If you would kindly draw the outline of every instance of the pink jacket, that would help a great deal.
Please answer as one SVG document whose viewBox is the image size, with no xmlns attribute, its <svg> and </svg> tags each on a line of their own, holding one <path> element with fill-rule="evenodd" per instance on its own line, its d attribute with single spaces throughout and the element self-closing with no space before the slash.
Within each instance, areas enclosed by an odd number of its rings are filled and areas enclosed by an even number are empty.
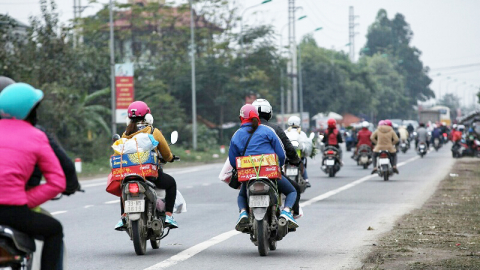
<svg viewBox="0 0 480 270">
<path fill-rule="evenodd" d="M 44 133 L 27 122 L 22 120 L 6 119 L 0 120 L 0 205 L 27 205 L 31 208 L 35 207 L 53 198 L 66 189 L 66 180 L 62 168 L 49 143 L 47 137 Z M 46 183 L 32 188 L 27 191 L 25 189 L 27 183 L 33 171 L 36 163 L 44 175 Z"/>
</svg>

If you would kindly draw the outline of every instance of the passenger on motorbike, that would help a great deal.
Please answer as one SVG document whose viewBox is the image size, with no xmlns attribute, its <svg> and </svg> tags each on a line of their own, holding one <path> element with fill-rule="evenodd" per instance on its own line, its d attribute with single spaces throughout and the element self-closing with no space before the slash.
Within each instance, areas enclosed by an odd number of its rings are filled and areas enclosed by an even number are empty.
<svg viewBox="0 0 480 270">
<path fill-rule="evenodd" d="M 307 136 L 301 129 L 300 123 L 301 119 L 297 116 L 292 116 L 288 119 L 287 123 L 289 127 L 288 128 L 285 132 L 286 136 L 291 139 L 295 139 L 300 143 L 298 144 L 305 145 L 307 149 L 308 148 L 311 149 L 307 151 L 311 151 L 312 146 L 312 142 L 311 141 Z M 302 154 L 301 159 L 304 166 L 303 171 L 303 177 L 307 183 L 307 187 L 311 187 L 311 184 L 309 183 L 307 171 L 306 166 L 307 168 L 307 157 L 312 153 L 302 152 Z"/>
<path fill-rule="evenodd" d="M 435 139 L 437 139 L 439 140 L 439 144 L 442 144 L 442 133 L 440 128 L 435 124 L 433 124 L 433 130 L 431 134 L 432 134 L 431 139 L 431 143 L 434 144 Z"/>
<path fill-rule="evenodd" d="M 61 258 L 63 235 L 63 229 L 61 223 L 52 217 L 30 210 L 55 197 L 66 189 L 65 176 L 58 160 L 49 144 L 47 136 L 34 126 L 37 116 L 36 111 L 44 96 L 42 91 L 24 83 L 15 83 L 6 87 L 0 94 L 0 114 L 2 118 L 0 122 L 0 157 L 6 159 L 0 163 L 0 178 L 3 183 L 0 187 L 0 224 L 11 227 L 32 236 L 42 236 L 44 243 L 42 251 L 41 269 L 57 269 Z M 34 169 L 37 164 L 45 177 L 46 182 L 30 189 L 26 190 L 27 183 Z"/>
<path fill-rule="evenodd" d="M 256 107 L 259 115 L 260 120 L 262 124 L 272 128 L 280 139 L 284 146 L 288 162 L 293 165 L 298 166 L 300 165 L 301 169 L 302 169 L 303 164 L 291 142 L 281 127 L 274 123 L 270 122 L 273 113 L 273 109 L 268 100 L 264 99 L 257 99 L 251 104 Z M 294 181 L 287 178 L 294 187 L 297 192 L 297 195 L 295 203 L 292 209 L 295 216 L 299 215 L 299 203 L 301 195 L 300 188 L 298 184 Z M 307 182 L 307 187 L 311 186 L 309 182 Z"/>
<path fill-rule="evenodd" d="M 380 121 L 377 130 L 376 129 L 370 138 L 375 145 L 373 156 L 373 167 L 372 174 L 375 174 L 377 171 L 377 158 L 380 151 L 388 151 L 390 154 L 393 172 L 398 174 L 399 172 L 397 168 L 397 158 L 395 144 L 397 144 L 399 140 L 398 136 L 397 136 L 392 127 L 388 125 L 388 121 Z"/>
<path fill-rule="evenodd" d="M 248 104 L 241 107 L 239 117 L 242 124 L 240 128 L 236 131 L 231 140 L 229 151 L 229 159 L 232 167 L 236 168 L 236 157 L 240 157 L 245 150 L 245 156 L 267 154 L 275 154 L 279 157 L 280 166 L 283 166 L 285 159 L 285 151 L 279 138 L 273 129 L 265 125 L 261 125 L 257 110 L 253 105 Z M 291 210 L 295 202 L 297 193 L 289 181 L 284 176 L 280 179 L 276 180 L 278 186 L 279 192 L 283 193 L 286 197 L 284 205 L 285 206 L 280 215 L 290 222 L 295 227 L 299 227 L 292 215 Z M 237 201 L 240 213 L 239 218 L 235 227 L 237 231 L 243 231 L 248 225 L 247 199 L 246 188 L 247 183 L 242 183 Z M 250 140 L 247 146 L 247 142 L 250 138 Z"/>
<path fill-rule="evenodd" d="M 326 146 L 332 146 L 336 148 L 338 152 L 339 156 L 340 163 L 343 167 L 342 155 L 342 151 L 339 145 L 339 144 L 344 142 L 341 135 L 336 126 L 337 124 L 336 120 L 332 118 L 327 120 L 328 127 L 325 133 L 325 135 L 322 141 L 325 145 Z"/>
<path fill-rule="evenodd" d="M 153 136 L 159 143 L 156 150 L 165 161 L 169 162 L 173 162 L 175 158 L 170 149 L 166 140 L 160 130 L 153 127 L 153 117 L 147 104 L 141 101 L 135 101 L 128 106 L 127 112 L 128 114 L 126 131 L 123 133 L 122 138 L 130 139 L 136 135 L 142 133 L 152 134 Z M 178 228 L 178 225 L 172 215 L 177 192 L 176 180 L 168 174 L 164 173 L 162 169 L 159 167 L 158 177 L 154 180 L 150 180 L 156 185 L 157 188 L 166 190 L 165 199 L 165 213 L 166 215 L 165 222 L 171 229 Z M 121 203 L 121 211 L 122 217 L 115 227 L 115 229 L 121 231 L 126 229 L 126 225 L 124 217 L 124 208 L 122 200 Z"/>
<path fill-rule="evenodd" d="M 370 137 L 372 133 L 368 128 L 370 125 L 367 121 L 363 121 L 365 122 L 362 122 L 362 129 L 358 132 L 357 137 L 358 142 L 356 148 L 355 152 L 355 156 L 359 155 L 358 154 L 358 150 L 361 145 L 368 145 L 371 149 L 372 147 L 372 143 L 370 139 Z"/>
<path fill-rule="evenodd" d="M 401 126 L 398 128 L 398 132 L 400 136 L 399 137 L 401 143 L 408 143 L 409 133 L 406 128 L 405 126 Z"/>
<path fill-rule="evenodd" d="M 419 128 L 418 126 L 417 131 L 416 144 L 415 142 L 416 149 L 418 148 L 418 144 L 420 143 L 424 143 L 427 145 L 427 149 L 428 149 L 430 145 L 428 139 L 428 132 L 426 128 L 424 123 L 420 123 Z"/>
<path fill-rule="evenodd" d="M 34 123 L 34 126 L 46 134 L 50 145 L 59 161 L 63 171 L 66 177 L 66 189 L 61 193 L 68 196 L 73 194 L 77 191 L 82 190 L 79 182 L 77 176 L 74 163 L 72 161 L 67 155 L 65 151 L 55 139 L 52 135 L 46 132 L 44 128 L 36 123 Z M 28 182 L 27 186 L 28 188 L 37 186 L 40 184 L 42 177 L 41 169 L 36 165 L 34 170 Z M 4 88 L 10 85 L 16 83 L 11 78 L 0 76 L 0 94 Z"/>
</svg>

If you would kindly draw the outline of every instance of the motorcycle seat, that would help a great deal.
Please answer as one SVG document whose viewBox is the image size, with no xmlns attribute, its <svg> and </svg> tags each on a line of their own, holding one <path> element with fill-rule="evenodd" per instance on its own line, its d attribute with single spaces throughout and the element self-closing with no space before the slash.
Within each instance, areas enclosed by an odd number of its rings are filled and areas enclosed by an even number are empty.
<svg viewBox="0 0 480 270">
<path fill-rule="evenodd" d="M 35 243 L 33 238 L 28 235 L 24 233 L 7 226 L 0 225 L 0 237 L 5 238 L 11 239 L 15 245 L 17 249 L 26 253 L 31 253 L 35 251 L 36 249 Z"/>
</svg>

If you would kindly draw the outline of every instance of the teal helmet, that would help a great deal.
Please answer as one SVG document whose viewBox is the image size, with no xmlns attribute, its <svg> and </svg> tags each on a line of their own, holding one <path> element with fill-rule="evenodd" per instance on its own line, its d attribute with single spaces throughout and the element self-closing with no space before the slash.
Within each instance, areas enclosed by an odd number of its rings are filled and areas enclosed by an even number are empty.
<svg viewBox="0 0 480 270">
<path fill-rule="evenodd" d="M 42 91 L 35 88 L 28 84 L 24 83 L 14 83 L 4 88 L 0 95 L 0 114 L 1 118 L 13 118 L 18 119 L 25 120 L 35 106 L 43 99 L 44 95 Z"/>
</svg>

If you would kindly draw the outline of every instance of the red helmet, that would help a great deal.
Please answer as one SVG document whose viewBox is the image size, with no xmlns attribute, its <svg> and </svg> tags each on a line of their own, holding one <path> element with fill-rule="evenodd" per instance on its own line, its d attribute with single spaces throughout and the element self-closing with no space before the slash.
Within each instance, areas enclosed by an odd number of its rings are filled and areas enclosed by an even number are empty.
<svg viewBox="0 0 480 270">
<path fill-rule="evenodd" d="M 332 119 L 328 119 L 327 123 L 329 128 L 336 128 L 336 124 L 337 124 L 336 120 L 331 118 Z"/>
<path fill-rule="evenodd" d="M 392 127 L 392 122 L 389 120 L 387 119 L 383 121 L 386 123 L 384 124 L 389 126 Z"/>
<path fill-rule="evenodd" d="M 247 104 L 241 107 L 239 116 L 241 121 L 250 120 L 253 118 L 256 118 L 260 121 L 257 109 L 256 108 L 256 107 L 250 104 Z"/>
<path fill-rule="evenodd" d="M 150 113 L 150 110 L 146 103 L 142 101 L 135 101 L 129 105 L 127 110 L 129 119 L 130 118 L 140 117 L 144 117 L 145 115 Z"/>
</svg>

